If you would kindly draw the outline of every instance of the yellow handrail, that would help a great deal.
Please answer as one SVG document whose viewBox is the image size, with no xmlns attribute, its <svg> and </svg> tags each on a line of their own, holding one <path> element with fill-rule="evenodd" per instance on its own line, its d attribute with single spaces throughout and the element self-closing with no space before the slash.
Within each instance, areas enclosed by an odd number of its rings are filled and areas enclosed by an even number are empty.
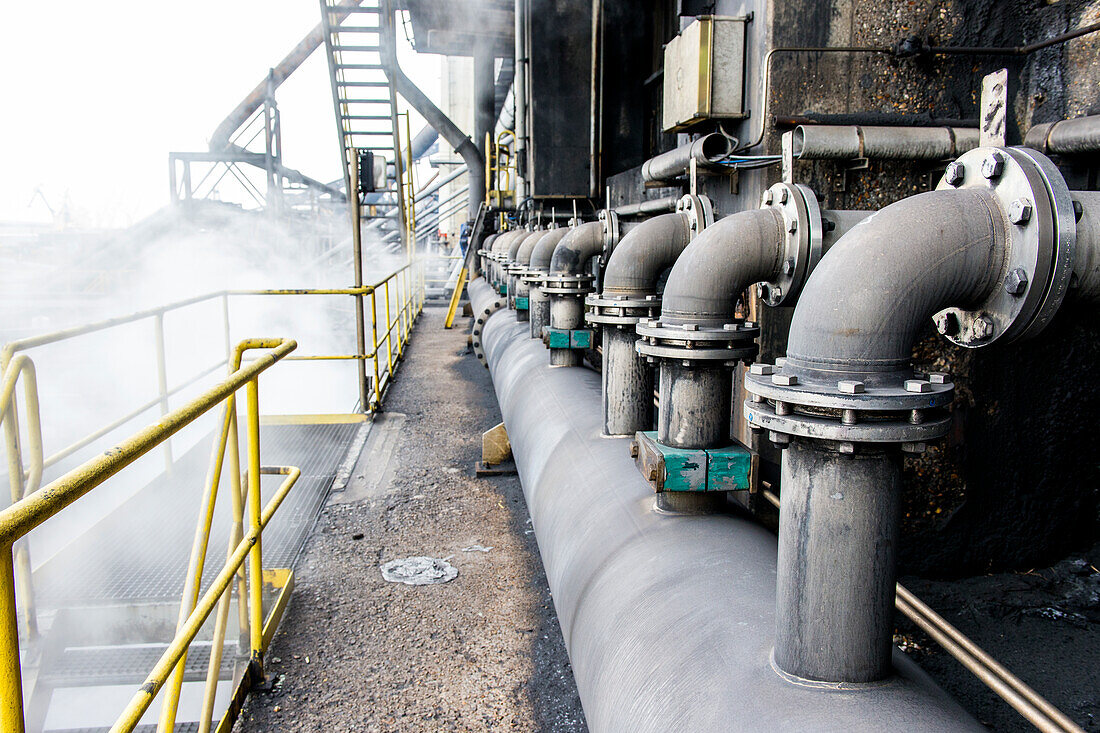
<svg viewBox="0 0 1100 733">
<path fill-rule="evenodd" d="M 299 475 L 298 469 L 284 466 L 274 470 L 289 476 L 263 513 L 259 508 L 259 444 L 258 376 L 296 348 L 297 343 L 289 339 L 252 339 L 239 344 L 231 372 L 225 380 L 138 433 L 32 493 L 27 493 L 0 513 L 0 705 L 0 725 L 5 732 L 21 733 L 24 729 L 18 622 L 16 610 L 14 545 L 24 539 L 29 532 L 99 486 L 224 400 L 227 404 L 226 444 L 235 444 L 233 409 L 237 389 L 247 387 L 249 438 L 249 531 L 212 587 L 181 624 L 178 633 L 145 684 L 135 696 L 114 730 L 132 730 L 187 648 L 246 556 L 249 560 L 250 639 L 252 646 L 252 670 L 262 676 L 263 620 L 258 604 L 262 587 L 262 559 L 260 541 L 263 528 Z M 6 366 L 0 389 L 0 401 L 6 417 L 14 413 L 13 391 L 19 374 L 23 374 L 28 395 L 28 412 L 37 413 L 33 369 L 29 357 L 20 354 Z M 247 366 L 240 366 L 240 353 L 249 348 L 270 350 Z M 42 461 L 40 448 L 34 449 L 36 465 Z M 19 482 L 23 475 L 21 464 L 14 472 Z M 38 428 L 34 418 L 30 417 L 33 435 Z"/>
</svg>

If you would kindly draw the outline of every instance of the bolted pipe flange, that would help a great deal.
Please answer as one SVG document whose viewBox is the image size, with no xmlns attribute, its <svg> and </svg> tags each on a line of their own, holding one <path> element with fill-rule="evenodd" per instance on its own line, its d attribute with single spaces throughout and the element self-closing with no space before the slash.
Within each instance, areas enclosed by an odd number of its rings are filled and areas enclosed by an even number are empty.
<svg viewBox="0 0 1100 733">
<path fill-rule="evenodd" d="M 638 354 L 655 360 L 664 359 L 683 362 L 685 366 L 722 364 L 730 367 L 738 362 L 752 360 L 758 352 L 756 340 L 760 332 L 758 325 L 747 321 L 738 321 L 727 324 L 720 328 L 710 327 L 699 327 L 694 324 L 676 325 L 667 325 L 658 320 L 640 321 L 635 330 L 641 338 L 634 344 Z"/>
<path fill-rule="evenodd" d="M 598 212 L 598 220 L 604 224 L 604 235 L 603 252 L 601 260 L 601 265 L 605 266 L 612 253 L 614 248 L 620 240 L 621 236 L 621 232 L 618 214 L 610 209 L 604 209 Z"/>
<path fill-rule="evenodd" d="M 707 227 L 714 223 L 713 205 L 710 199 L 704 195 L 684 195 L 677 203 L 675 211 L 688 214 L 689 218 L 689 235 L 691 240 Z"/>
<path fill-rule="evenodd" d="M 785 366 L 756 363 L 745 374 L 745 388 L 751 397 L 744 403 L 745 418 L 754 431 L 767 430 L 769 435 L 784 436 L 773 442 L 785 443 L 792 437 L 826 442 L 841 453 L 852 453 L 861 445 L 898 445 L 904 451 L 915 452 L 925 444 L 946 435 L 951 423 L 950 407 L 955 388 L 946 375 L 937 373 L 918 377 L 901 373 L 872 386 L 859 381 L 800 376 L 786 373 Z"/>
<path fill-rule="evenodd" d="M 808 187 L 800 184 L 777 183 L 767 190 L 763 196 L 761 208 L 770 208 L 776 210 L 782 218 L 784 234 L 783 266 L 775 280 L 758 283 L 758 296 L 769 306 L 793 305 L 812 271 L 822 257 L 824 231 L 817 196 Z"/>
<path fill-rule="evenodd" d="M 661 301 L 655 294 L 646 297 L 612 296 L 600 296 L 596 294 L 589 294 L 585 301 L 586 311 L 585 318 L 587 323 L 616 327 L 633 327 L 641 321 L 654 319 L 659 316 Z"/>
<path fill-rule="evenodd" d="M 544 293 L 551 295 L 566 295 L 583 296 L 594 291 L 594 276 L 585 274 L 574 275 L 555 273 L 549 273 L 542 279 L 541 286 Z"/>
<path fill-rule="evenodd" d="M 1033 149 L 1015 148 L 979 148 L 966 152 L 953 165 L 953 175 L 944 177 L 937 186 L 937 190 L 974 188 L 990 191 L 1003 212 L 1003 220 L 994 223 L 1003 228 L 1007 253 L 1006 262 L 998 280 L 1004 286 L 994 288 L 985 302 L 972 309 L 948 308 L 933 317 L 937 330 L 954 343 L 967 347 L 980 347 L 999 340 L 1009 342 L 1034 336 L 1046 327 L 1064 299 L 1071 280 L 1076 243 L 1076 222 L 1070 193 L 1064 179 L 1048 158 Z"/>
<path fill-rule="evenodd" d="M 474 323 L 471 332 L 471 340 L 473 351 L 480 362 L 487 368 L 489 367 L 485 354 L 481 339 L 485 323 L 492 314 L 506 307 L 506 301 L 502 298 L 497 298 L 480 313 L 475 314 Z"/>
</svg>

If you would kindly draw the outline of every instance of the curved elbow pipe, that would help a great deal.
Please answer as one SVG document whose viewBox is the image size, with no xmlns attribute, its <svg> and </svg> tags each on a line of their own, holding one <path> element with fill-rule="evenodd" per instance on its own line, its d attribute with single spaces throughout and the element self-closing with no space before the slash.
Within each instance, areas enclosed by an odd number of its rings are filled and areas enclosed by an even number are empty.
<svg viewBox="0 0 1100 733">
<path fill-rule="evenodd" d="M 529 261 L 529 265 L 531 269 L 548 271 L 550 267 L 553 254 L 558 244 L 565 238 L 570 235 L 575 227 L 561 229 L 562 233 L 560 237 L 552 238 L 547 235 L 538 241 L 532 251 Z"/>
<path fill-rule="evenodd" d="M 604 233 L 605 225 L 601 220 L 582 224 L 572 229 L 569 234 L 560 241 L 555 248 L 550 263 L 550 273 L 555 274 L 565 274 L 572 275 L 581 274 L 588 260 L 602 251 L 604 246 Z"/>
<path fill-rule="evenodd" d="M 875 376 L 908 369 L 917 332 L 933 315 L 947 307 L 977 305 L 997 282 L 1005 255 L 1005 226 L 1002 212 L 992 194 L 979 189 L 931 191 L 896 202 L 861 222 L 839 241 L 810 276 L 793 315 L 787 350 L 787 362 L 792 372 L 814 372 L 823 377 L 832 372 L 850 378 L 874 380 Z"/>
<path fill-rule="evenodd" d="M 570 231 L 566 228 L 557 228 L 546 232 L 540 232 L 540 237 L 526 239 L 518 251 L 516 260 L 519 264 L 534 267 L 534 253 L 540 246 L 545 248 L 552 255 L 553 249 Z M 548 258 L 545 267 L 549 266 Z"/>
<path fill-rule="evenodd" d="M 699 234 L 676 261 L 668 277 L 662 301 L 662 323 L 676 325 L 692 324 L 719 327 L 733 320 L 737 299 L 742 291 L 754 283 L 772 278 L 782 265 L 784 234 L 782 217 L 773 207 L 745 211 L 723 218 Z"/>
<path fill-rule="evenodd" d="M 547 233 L 543 230 L 537 230 L 532 232 L 527 233 L 527 236 L 515 238 L 509 246 L 508 253 L 508 261 L 517 264 L 520 250 L 529 242 L 532 249 L 534 244 Z"/>
<path fill-rule="evenodd" d="M 689 214 L 678 212 L 658 216 L 647 220 L 630 230 L 616 247 L 608 261 L 603 280 L 603 295 L 647 295 L 655 292 L 657 280 L 662 272 L 676 261 L 691 240 L 691 219 Z"/>
</svg>

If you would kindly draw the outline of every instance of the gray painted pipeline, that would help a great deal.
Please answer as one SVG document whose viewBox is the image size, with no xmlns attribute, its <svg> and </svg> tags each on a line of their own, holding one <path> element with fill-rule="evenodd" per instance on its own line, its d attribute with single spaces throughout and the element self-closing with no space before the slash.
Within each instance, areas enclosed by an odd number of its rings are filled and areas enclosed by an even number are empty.
<svg viewBox="0 0 1100 733">
<path fill-rule="evenodd" d="M 550 262 L 550 274 L 581 274 L 588 260 L 602 251 L 603 247 L 604 224 L 601 220 L 582 224 L 573 228 L 558 244 L 555 248 Z"/>
<path fill-rule="evenodd" d="M 1086 154 L 1100 152 L 1100 114 L 1036 125 L 1027 132 L 1024 141 L 1025 146 L 1047 153 L 1064 154 Z"/>
<path fill-rule="evenodd" d="M 691 239 L 690 217 L 684 213 L 671 213 L 646 220 L 626 234 L 614 249 L 604 271 L 602 297 L 643 298 L 656 295 L 658 280 L 663 271 L 675 262 Z M 609 435 L 633 435 L 636 431 L 651 429 L 653 420 L 653 370 L 635 350 L 636 336 L 633 325 L 605 324 L 602 329 L 602 393 L 604 409 L 604 432 Z"/>
<path fill-rule="evenodd" d="M 677 260 L 668 277 L 662 301 L 662 322 L 678 325 L 688 323 L 719 327 L 733 320 L 736 301 L 742 291 L 754 283 L 772 278 L 782 265 L 784 242 L 783 219 L 776 209 L 768 207 L 744 211 L 725 217 L 701 232 Z"/>
<path fill-rule="evenodd" d="M 482 339 L 589 728 L 595 733 L 616 732 L 803 731 L 977 731 L 985 730 L 900 653 L 895 653 L 896 675 L 881 684 L 845 687 L 796 684 L 776 672 L 770 661 L 775 615 L 776 539 L 749 519 L 729 515 L 687 516 L 655 512 L 653 494 L 630 459 L 627 438 L 601 438 L 600 376 L 584 368 L 550 368 L 541 344 L 528 338 L 525 325 L 498 316 L 487 319 Z M 486 306 L 493 294 L 488 286 L 475 280 L 470 289 L 475 313 Z"/>
<path fill-rule="evenodd" d="M 566 228 L 562 230 L 561 237 L 554 238 L 544 237 L 537 242 L 531 253 L 529 264 L 532 269 L 549 271 L 552 258 L 555 249 L 562 239 L 572 232 L 572 228 Z"/>
<path fill-rule="evenodd" d="M 542 236 L 526 238 L 521 246 L 517 251 L 516 263 L 527 266 L 531 264 L 532 256 L 536 246 L 545 241 L 545 246 L 549 248 L 555 247 L 558 242 L 568 233 L 569 229 L 560 227 L 545 231 L 538 232 Z"/>
<path fill-rule="evenodd" d="M 635 216 L 644 215 L 649 216 L 674 211 L 680 198 L 677 196 L 672 196 L 656 199 L 648 199 L 638 203 L 626 204 L 614 208 L 614 212 L 621 217 Z"/>
<path fill-rule="evenodd" d="M 920 328 L 940 309 L 977 303 L 996 285 L 1005 252 L 1004 217 L 990 192 L 966 189 L 926 192 L 894 203 L 864 220 L 842 237 L 809 277 L 796 307 L 787 344 L 787 362 L 792 373 L 810 372 L 836 379 L 857 379 L 872 385 L 886 375 L 910 369 L 911 349 Z M 906 247 L 896 248 L 898 236 L 905 236 Z M 874 277 L 852 277 L 858 272 L 873 273 Z"/>
<path fill-rule="evenodd" d="M 793 132 L 793 156 L 802 160 L 820 159 L 846 159 L 859 158 L 884 159 L 938 160 L 954 158 L 979 145 L 979 134 L 976 128 L 928 127 L 799 125 Z"/>
<path fill-rule="evenodd" d="M 700 167 L 712 167 L 731 153 L 732 147 L 730 139 L 719 133 L 710 133 L 667 152 L 658 155 L 644 162 L 641 173 L 645 182 L 666 181 L 686 175 L 689 169 L 691 160 L 694 159 Z"/>
<path fill-rule="evenodd" d="M 690 217 L 684 213 L 671 213 L 649 219 L 631 230 L 615 248 L 605 270 L 603 282 L 603 296 L 626 295 L 634 297 L 655 294 L 658 276 L 675 262 L 690 240 Z"/>
</svg>

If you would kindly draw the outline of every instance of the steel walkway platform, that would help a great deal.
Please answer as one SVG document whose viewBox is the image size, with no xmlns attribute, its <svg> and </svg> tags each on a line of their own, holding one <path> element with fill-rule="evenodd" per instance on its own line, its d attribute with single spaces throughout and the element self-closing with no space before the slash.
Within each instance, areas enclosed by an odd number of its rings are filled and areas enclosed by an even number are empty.
<svg viewBox="0 0 1100 733">
<path fill-rule="evenodd" d="M 160 476 L 36 571 L 34 580 L 40 609 L 179 601 L 198 515 L 212 439 L 208 436 L 174 463 L 172 474 Z M 363 422 L 318 424 L 266 424 L 261 427 L 261 462 L 265 465 L 295 465 L 302 469 L 301 477 L 263 534 L 265 568 L 292 567 L 351 443 Z M 223 476 L 204 576 L 204 587 L 214 579 L 223 562 L 230 522 L 227 474 Z M 281 476 L 265 476 L 261 484 L 264 502 L 277 489 Z"/>
</svg>

